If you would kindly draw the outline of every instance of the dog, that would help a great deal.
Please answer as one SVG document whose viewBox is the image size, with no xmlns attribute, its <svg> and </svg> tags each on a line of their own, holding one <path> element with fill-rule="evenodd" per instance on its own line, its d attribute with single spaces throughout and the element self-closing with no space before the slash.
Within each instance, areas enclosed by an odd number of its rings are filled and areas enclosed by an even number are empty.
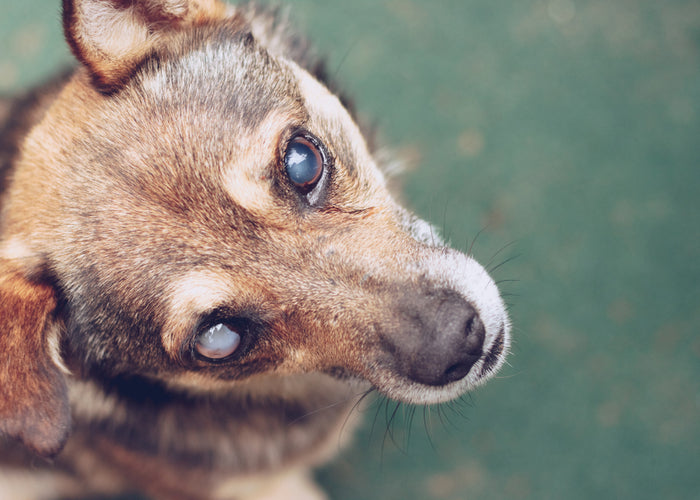
<svg viewBox="0 0 700 500">
<path fill-rule="evenodd" d="M 329 79 L 306 43 L 276 12 L 250 5 L 229 6 L 216 0 L 63 0 L 64 36 L 80 64 L 74 69 L 18 99 L 0 101 L 0 435 L 0 498 L 36 500 L 139 492 L 157 500 L 324 499 L 308 472 L 334 455 L 355 418 L 352 407 L 368 389 L 405 403 L 425 405 L 449 401 L 485 382 L 502 366 L 509 347 L 510 321 L 496 284 L 474 259 L 445 245 L 431 225 L 411 214 L 391 197 L 369 135 L 358 125 L 348 101 Z"/>
</svg>

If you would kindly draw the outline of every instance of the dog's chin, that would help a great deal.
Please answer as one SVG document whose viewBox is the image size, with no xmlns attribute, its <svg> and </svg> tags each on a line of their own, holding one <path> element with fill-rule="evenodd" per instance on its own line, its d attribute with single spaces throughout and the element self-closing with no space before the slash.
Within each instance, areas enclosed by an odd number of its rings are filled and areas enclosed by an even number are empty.
<svg viewBox="0 0 700 500">
<path fill-rule="evenodd" d="M 460 380 L 441 386 L 433 386 L 420 383 L 390 371 L 382 372 L 377 376 L 373 376 L 371 382 L 380 393 L 391 399 L 411 404 L 428 405 L 444 403 L 454 400 L 484 384 L 496 374 L 504 364 L 510 345 L 509 324 L 505 322 L 482 356 L 471 368 L 467 375 Z"/>
</svg>

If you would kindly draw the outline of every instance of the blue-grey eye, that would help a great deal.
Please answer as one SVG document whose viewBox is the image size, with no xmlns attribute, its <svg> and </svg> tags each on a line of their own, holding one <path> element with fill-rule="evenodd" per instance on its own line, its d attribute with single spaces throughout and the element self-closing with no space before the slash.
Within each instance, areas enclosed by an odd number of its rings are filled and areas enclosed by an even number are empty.
<svg viewBox="0 0 700 500">
<path fill-rule="evenodd" d="M 240 344 L 241 338 L 239 334 L 223 323 L 218 323 L 201 332 L 198 336 L 196 340 L 195 348 L 200 355 L 210 359 L 222 359 L 227 357 L 234 353 Z"/>
<path fill-rule="evenodd" d="M 312 142 L 303 136 L 297 136 L 288 143 L 284 158 L 285 169 L 290 180 L 298 189 L 305 193 L 311 191 L 321 178 L 324 170 L 324 159 L 322 154 L 318 147 Z"/>
</svg>

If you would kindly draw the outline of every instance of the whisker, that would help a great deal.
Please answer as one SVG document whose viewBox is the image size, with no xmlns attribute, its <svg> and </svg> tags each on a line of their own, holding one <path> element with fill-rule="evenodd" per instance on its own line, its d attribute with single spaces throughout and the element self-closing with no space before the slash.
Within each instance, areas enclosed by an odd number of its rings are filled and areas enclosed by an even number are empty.
<svg viewBox="0 0 700 500">
<path fill-rule="evenodd" d="M 354 49 L 356 46 L 359 40 L 355 40 L 348 48 L 337 65 L 335 70 L 333 74 L 333 79 L 335 80 L 336 79 L 341 68 L 350 54 Z"/>
<path fill-rule="evenodd" d="M 488 273 L 492 274 L 498 269 L 504 265 L 522 256 L 520 255 L 522 254 L 517 254 L 513 256 L 506 259 L 497 265 L 489 269 Z"/>
<path fill-rule="evenodd" d="M 436 245 L 436 240 L 434 232 L 434 227 L 432 223 L 433 222 L 428 222 L 429 227 L 430 229 L 431 241 L 431 245 L 434 246 Z M 432 215 L 432 210 L 434 199 L 432 196 L 431 198 L 428 211 L 428 221 L 432 221 L 433 220 Z"/>
<path fill-rule="evenodd" d="M 459 429 L 458 425 L 451 419 L 450 412 L 454 415 L 458 415 L 453 408 L 453 404 L 448 404 L 443 406 L 442 413 L 443 411 L 444 418 L 447 422 L 447 427 L 453 428 L 451 430 L 458 431 Z"/>
<path fill-rule="evenodd" d="M 442 410 L 442 406 L 443 405 L 439 404 L 435 406 L 436 412 L 440 421 L 440 422 L 443 427 L 447 427 L 446 426 Z"/>
<path fill-rule="evenodd" d="M 379 400 L 375 414 L 370 431 L 369 435 L 370 439 L 374 436 L 374 432 L 376 427 L 377 421 L 383 405 L 388 404 L 386 399 L 383 395 Z"/>
<path fill-rule="evenodd" d="M 412 428 L 415 415 L 417 408 L 415 405 L 409 406 L 408 415 L 406 422 L 406 438 L 405 447 L 408 451 L 410 439 L 412 434 Z"/>
<path fill-rule="evenodd" d="M 363 392 L 362 394 L 353 405 L 350 410 L 345 417 L 344 421 L 341 427 L 339 435 L 339 444 L 342 436 L 351 416 L 364 400 L 371 394 L 375 392 L 375 388 L 371 388 Z"/>
<path fill-rule="evenodd" d="M 437 452 L 437 449 L 434 443 L 430 430 L 430 426 L 428 422 L 430 415 L 430 406 L 423 406 L 423 417 L 424 427 L 428 441 L 433 452 Z"/>
<path fill-rule="evenodd" d="M 473 256 L 473 255 L 472 251 L 475 244 L 480 235 L 486 230 L 486 227 L 482 227 L 477 233 L 473 239 L 469 248 L 467 252 L 468 257 L 469 256 Z"/>
<path fill-rule="evenodd" d="M 445 202 L 443 212 L 442 225 L 443 241 L 448 242 L 451 240 L 451 235 L 447 230 L 447 202 Z"/>
<path fill-rule="evenodd" d="M 488 262 L 484 267 L 487 268 L 489 267 L 497 256 L 505 250 L 513 245 L 519 241 L 517 240 L 513 240 L 503 246 L 493 254 L 491 258 Z"/>
<path fill-rule="evenodd" d="M 498 285 L 505 283 L 518 283 L 522 280 L 516 279 L 502 279 L 495 282 Z"/>
<path fill-rule="evenodd" d="M 384 437 L 384 441 L 386 441 L 387 434 L 393 444 L 403 453 L 406 454 L 405 450 L 401 447 L 395 438 L 394 432 L 392 428 L 392 425 L 399 409 L 403 405 L 399 402 L 397 402 L 395 407 L 388 421 L 387 422 L 387 426 Z M 384 447 L 384 442 L 381 446 Z"/>
<path fill-rule="evenodd" d="M 362 392 L 353 394 L 341 400 L 332 403 L 317 409 L 311 411 L 287 423 L 287 425 L 292 425 L 308 417 L 312 416 L 321 412 L 335 407 L 343 404 L 359 396 L 361 401 L 368 393 L 368 391 L 362 391 Z M 353 409 L 356 407 L 357 403 L 355 403 L 352 408 Z"/>
<path fill-rule="evenodd" d="M 457 416 L 464 420 L 468 420 L 469 418 L 463 410 L 462 405 L 468 406 L 468 402 L 464 401 L 461 397 L 456 400 L 451 404 L 449 405 L 449 409 Z"/>
<path fill-rule="evenodd" d="M 395 407 L 391 417 L 389 417 L 389 411 L 390 401 L 386 400 L 386 404 L 384 408 L 385 422 L 386 425 L 382 441 L 381 450 L 381 457 L 382 463 L 384 459 L 384 454 L 388 435 L 396 447 L 396 442 L 391 434 L 391 430 L 390 428 L 391 424 L 391 420 L 395 415 L 399 405 L 398 402 Z"/>
</svg>

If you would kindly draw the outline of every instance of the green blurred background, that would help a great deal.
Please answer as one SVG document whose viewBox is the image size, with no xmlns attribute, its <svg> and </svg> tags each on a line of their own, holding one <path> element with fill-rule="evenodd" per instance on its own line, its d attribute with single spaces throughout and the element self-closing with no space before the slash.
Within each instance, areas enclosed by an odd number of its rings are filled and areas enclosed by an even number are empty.
<svg viewBox="0 0 700 500">
<path fill-rule="evenodd" d="M 696 0 L 523 0 L 517 1 L 305 0 L 290 2 L 290 15 L 328 57 L 330 70 L 356 100 L 360 113 L 378 123 L 384 142 L 411 166 L 397 181 L 409 206 L 439 226 L 456 247 L 466 249 L 481 230 L 473 250 L 479 260 L 500 266 L 493 273 L 502 283 L 511 307 L 515 339 L 510 364 L 499 377 L 457 406 L 416 412 L 410 426 L 411 409 L 399 408 L 388 435 L 386 429 L 394 407 L 375 402 L 364 410 L 366 423 L 350 448 L 317 476 L 334 499 L 700 499 L 700 185 L 700 3 Z M 12 92 L 43 78 L 71 60 L 61 38 L 57 0 L 0 1 L 0 92 Z"/>
</svg>

